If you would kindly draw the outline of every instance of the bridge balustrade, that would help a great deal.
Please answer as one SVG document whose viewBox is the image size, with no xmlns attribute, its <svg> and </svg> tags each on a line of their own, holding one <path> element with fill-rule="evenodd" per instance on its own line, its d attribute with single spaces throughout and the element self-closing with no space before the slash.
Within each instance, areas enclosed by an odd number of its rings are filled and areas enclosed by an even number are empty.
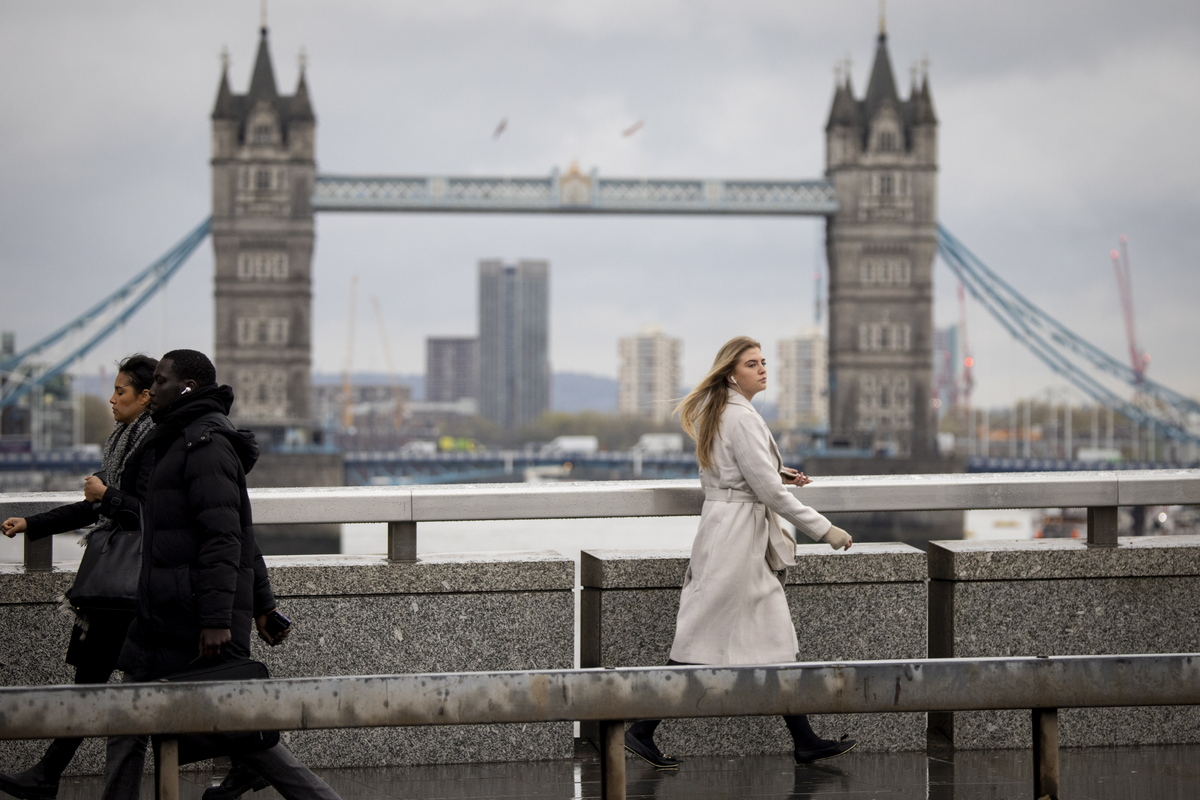
<svg viewBox="0 0 1200 800">
<path fill-rule="evenodd" d="M 1034 762 L 1032 797 L 1059 797 L 1058 708 L 1200 704 L 1200 654 L 856 662 L 739 667 L 692 667 L 375 676 L 227 682 L 0 689 L 0 739 L 157 734 L 156 797 L 160 800 L 179 800 L 178 735 L 186 733 L 359 728 L 385 726 L 441 726 L 581 720 L 599 722 L 604 800 L 625 800 L 626 782 L 623 736 L 626 719 L 695 718 L 818 712 L 846 714 L 1008 709 L 1031 709 Z"/>
<path fill-rule="evenodd" d="M 388 560 L 415 562 L 418 526 L 421 522 L 689 516 L 699 515 L 704 497 L 697 480 L 666 480 L 520 484 L 252 489 L 250 493 L 257 524 L 302 523 L 388 523 Z M 1088 508 L 1088 546 L 1116 547 L 1118 506 L 1200 504 L 1200 469 L 1075 472 L 825 477 L 802 489 L 791 490 L 807 504 L 824 513 L 1035 508 L 1059 507 Z M 76 492 L 0 494 L 0 518 L 31 515 L 79 499 Z M 27 569 L 50 570 L 50 541 L 27 542 L 25 562 Z"/>
<path fill-rule="evenodd" d="M 572 559 L 553 552 L 417 556 L 418 531 L 429 521 L 612 518 L 696 515 L 704 500 L 697 481 L 627 481 L 602 483 L 252 490 L 256 521 L 267 523 L 385 522 L 389 529 L 388 555 L 279 557 L 267 559 L 277 595 L 299 622 L 287 647 L 255 651 L 283 679 L 319 676 L 511 670 L 646 666 L 663 663 L 687 551 L 586 551 L 579 578 Z M 840 661 L 1011 656 L 1200 652 L 1200 610 L 1193 601 L 1200 588 L 1200 536 L 1116 538 L 1116 508 L 1125 505 L 1200 504 L 1200 470 L 825 478 L 796 493 L 823 512 L 949 510 L 980 508 L 1088 507 L 1088 540 L 931 542 L 928 555 L 902 544 L 858 545 L 846 554 L 821 545 L 802 546 L 800 564 L 788 572 L 787 589 L 805 660 Z M 390 728 L 370 736 L 337 730 L 311 731 L 290 743 L 301 758 L 321 767 L 568 757 L 572 748 L 571 727 L 562 721 L 529 725 L 518 737 L 488 728 Z M 60 658 L 69 626 L 58 616 L 56 599 L 72 580 L 73 569 L 50 565 L 48 549 L 41 564 L 27 554 L 28 567 L 0 567 L 0 649 L 7 654 L 3 682 L 13 686 L 64 683 L 70 678 Z M 1072 709 L 1063 713 L 1063 742 L 1073 746 L 1125 741 L 1192 742 L 1200 736 L 1200 709 Z M 959 747 L 1017 747 L 1028 735 L 1028 712 L 939 710 L 927 721 Z M 922 747 L 923 712 L 871 714 L 836 724 L 876 750 Z M 784 734 L 777 720 L 742 717 L 732 723 L 780 729 L 735 737 L 695 736 L 695 741 L 737 741 L 761 753 L 777 750 Z M 77 498 L 75 494 L 0 495 L 0 515 L 28 515 Z M 578 663 L 574 661 L 574 588 L 584 583 Z M 37 756 L 14 746 L 0 761 L 10 771 Z M 103 751 L 96 749 L 81 770 L 99 769 Z M 695 723 L 664 726 L 664 742 Z M 1175 625 L 1146 623 L 1169 608 Z"/>
</svg>

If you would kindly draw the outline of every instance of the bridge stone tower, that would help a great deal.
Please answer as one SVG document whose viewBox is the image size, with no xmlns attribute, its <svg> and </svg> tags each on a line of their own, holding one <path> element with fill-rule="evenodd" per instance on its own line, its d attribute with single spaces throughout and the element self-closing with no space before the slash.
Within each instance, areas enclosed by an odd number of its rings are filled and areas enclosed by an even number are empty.
<svg viewBox="0 0 1200 800">
<path fill-rule="evenodd" d="M 898 96 L 887 47 L 887 37 L 882 25 L 865 99 L 856 100 L 848 72 L 839 78 L 826 131 L 827 151 L 826 174 L 835 187 L 841 210 L 827 219 L 826 248 L 829 271 L 829 346 L 831 443 L 888 451 L 899 457 L 924 458 L 935 454 L 936 430 L 930 404 L 932 373 L 932 270 L 936 247 L 937 124 L 926 75 L 914 84 L 908 101 Z"/>
<path fill-rule="evenodd" d="M 212 231 L 215 256 L 215 363 L 220 381 L 232 385 L 236 399 L 232 414 L 237 425 L 252 428 L 270 443 L 306 443 L 310 424 L 311 265 L 314 241 L 314 218 L 311 203 L 315 174 L 315 121 L 302 66 L 295 94 L 286 97 L 277 91 L 268 45 L 268 30 L 263 28 L 249 89 L 243 96 L 230 91 L 227 65 L 223 70 L 212 115 L 213 221 Z"/>
</svg>

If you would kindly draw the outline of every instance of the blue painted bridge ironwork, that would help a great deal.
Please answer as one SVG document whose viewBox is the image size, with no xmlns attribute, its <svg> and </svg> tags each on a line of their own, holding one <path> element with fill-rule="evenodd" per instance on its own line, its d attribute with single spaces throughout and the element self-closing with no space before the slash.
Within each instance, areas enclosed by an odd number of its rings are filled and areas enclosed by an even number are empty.
<svg viewBox="0 0 1200 800">
<path fill-rule="evenodd" d="M 314 211 L 455 212 L 496 213 L 684 214 L 822 216 L 836 213 L 839 207 L 833 184 L 825 179 L 797 180 L 605 178 L 571 169 L 561 174 L 556 170 L 546 177 L 363 176 L 317 175 L 312 202 Z"/>
</svg>

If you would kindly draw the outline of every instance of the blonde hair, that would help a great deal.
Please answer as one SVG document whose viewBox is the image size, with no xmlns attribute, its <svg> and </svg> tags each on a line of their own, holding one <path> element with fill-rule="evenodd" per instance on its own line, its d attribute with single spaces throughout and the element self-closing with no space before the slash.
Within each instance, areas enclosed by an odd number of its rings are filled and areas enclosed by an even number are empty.
<svg viewBox="0 0 1200 800">
<path fill-rule="evenodd" d="M 746 336 L 739 336 L 728 341 L 719 350 L 708 374 L 679 404 L 674 411 L 680 415 L 683 430 L 696 442 L 696 457 L 701 468 L 712 468 L 712 448 L 723 411 L 728 401 L 728 379 L 733 373 L 742 353 L 751 348 L 761 348 L 760 343 Z"/>
</svg>

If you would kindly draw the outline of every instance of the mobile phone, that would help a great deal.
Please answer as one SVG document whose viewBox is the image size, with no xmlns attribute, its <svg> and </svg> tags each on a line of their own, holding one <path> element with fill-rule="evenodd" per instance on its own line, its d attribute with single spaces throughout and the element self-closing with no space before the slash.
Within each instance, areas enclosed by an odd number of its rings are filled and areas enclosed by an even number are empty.
<svg viewBox="0 0 1200 800">
<path fill-rule="evenodd" d="M 266 631 L 273 640 L 292 626 L 292 621 L 286 616 L 276 609 L 268 614 L 265 625 Z"/>
</svg>

